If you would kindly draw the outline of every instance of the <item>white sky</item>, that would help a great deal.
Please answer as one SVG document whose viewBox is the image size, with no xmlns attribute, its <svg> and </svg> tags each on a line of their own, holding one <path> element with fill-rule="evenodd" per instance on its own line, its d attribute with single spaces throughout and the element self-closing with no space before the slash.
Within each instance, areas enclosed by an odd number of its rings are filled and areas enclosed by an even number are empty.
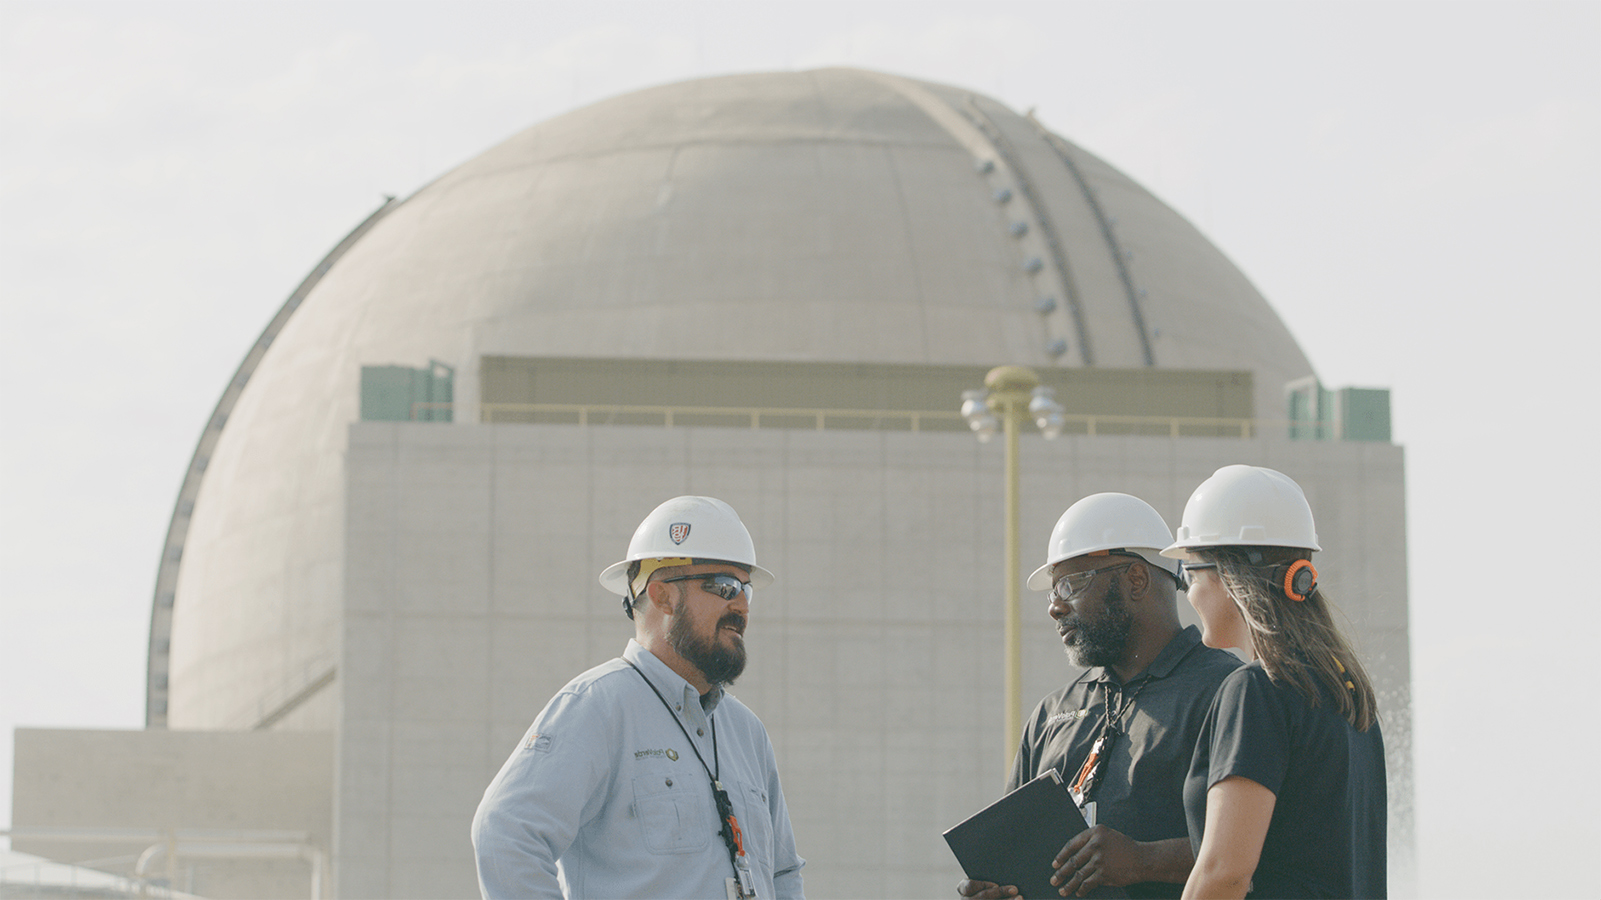
<svg viewBox="0 0 1601 900">
<path fill-rule="evenodd" d="M 1396 437 L 1407 449 L 1420 890 L 1428 897 L 1599 895 L 1601 679 L 1589 661 L 1601 631 L 1596 582 L 1601 307 L 1601 5 L 1590 3 L 780 3 L 4 3 L 0 5 L 0 772 L 0 821 L 9 821 L 11 727 L 141 727 L 151 592 L 167 519 L 196 438 L 233 369 L 281 303 L 323 254 L 389 194 L 404 195 L 525 126 L 617 93 L 700 75 L 849 64 L 965 86 L 1008 103 L 1118 166 L 1191 219 L 1251 277 L 1289 325 L 1326 384 L 1392 388 Z"/>
</svg>

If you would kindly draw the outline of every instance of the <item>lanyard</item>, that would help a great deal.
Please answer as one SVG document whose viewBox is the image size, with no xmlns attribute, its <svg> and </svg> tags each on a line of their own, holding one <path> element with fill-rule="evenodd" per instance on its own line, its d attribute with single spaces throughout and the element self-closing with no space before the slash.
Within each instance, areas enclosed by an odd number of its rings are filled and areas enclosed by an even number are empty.
<svg viewBox="0 0 1601 900">
<path fill-rule="evenodd" d="M 720 781 L 720 762 L 718 758 L 715 720 L 708 719 L 712 732 L 714 766 L 708 766 L 687 730 L 663 695 L 637 665 L 625 659 L 662 703 L 685 736 L 687 742 L 710 779 L 713 789 L 713 797 L 721 824 L 720 833 L 727 845 L 738 882 L 732 882 L 731 895 L 736 887 L 739 899 L 754 900 L 757 896 L 754 878 L 743 845 L 743 836 L 726 790 Z"/>
<path fill-rule="evenodd" d="M 1140 692 L 1154 679 L 1148 675 L 1124 701 L 1121 686 L 1119 690 L 1119 703 L 1113 707 L 1110 682 L 1103 683 L 1106 709 L 1100 732 L 1069 790 L 1076 804 L 1082 808 L 1093 801 L 1095 793 L 1101 783 L 1105 761 L 1121 732 L 1117 726 Z"/>
</svg>

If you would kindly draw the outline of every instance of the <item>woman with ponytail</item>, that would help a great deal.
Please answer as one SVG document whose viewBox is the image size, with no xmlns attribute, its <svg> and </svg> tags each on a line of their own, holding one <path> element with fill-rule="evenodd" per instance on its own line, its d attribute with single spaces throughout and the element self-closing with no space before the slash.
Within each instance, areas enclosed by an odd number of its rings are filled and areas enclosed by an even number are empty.
<svg viewBox="0 0 1601 900">
<path fill-rule="evenodd" d="M 1310 556 L 1320 549 L 1309 504 L 1296 482 L 1273 469 L 1227 465 L 1202 484 L 1188 500 L 1176 542 L 1163 555 L 1181 559 L 1189 598 L 1201 619 L 1204 644 L 1241 650 L 1251 662 L 1225 678 L 1204 721 L 1185 787 L 1185 809 L 1196 862 L 1183 891 L 1186 898 L 1386 897 L 1386 782 L 1383 744 L 1373 689 L 1362 664 L 1335 623 Z"/>
</svg>

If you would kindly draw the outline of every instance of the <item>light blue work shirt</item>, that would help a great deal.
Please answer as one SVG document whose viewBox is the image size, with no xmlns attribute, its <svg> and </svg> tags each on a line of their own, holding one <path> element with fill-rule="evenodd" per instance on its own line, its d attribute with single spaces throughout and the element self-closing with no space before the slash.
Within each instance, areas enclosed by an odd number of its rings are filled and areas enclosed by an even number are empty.
<svg viewBox="0 0 1601 900">
<path fill-rule="evenodd" d="M 694 687 L 632 639 L 623 655 L 579 675 L 551 699 L 485 792 L 471 827 L 480 885 L 484 898 L 699 898 L 724 900 L 734 870 L 720 827 L 709 776 L 688 743 L 690 739 L 728 791 L 760 898 L 802 898 L 801 859 L 797 853 L 770 741 L 761 721 L 735 697 L 715 687 L 704 702 Z M 668 709 L 639 674 L 646 675 L 672 708 Z M 716 759 L 714 763 L 712 721 L 716 723 Z"/>
</svg>

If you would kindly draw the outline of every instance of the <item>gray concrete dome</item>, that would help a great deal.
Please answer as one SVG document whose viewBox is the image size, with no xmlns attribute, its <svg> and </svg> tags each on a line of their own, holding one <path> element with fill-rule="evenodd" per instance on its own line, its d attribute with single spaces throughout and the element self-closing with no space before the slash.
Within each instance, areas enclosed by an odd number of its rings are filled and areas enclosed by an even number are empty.
<svg viewBox="0 0 1601 900">
<path fill-rule="evenodd" d="M 347 426 L 357 418 L 361 366 L 447 364 L 456 368 L 456 421 L 476 421 L 478 361 L 486 356 L 744 360 L 1240 370 L 1253 372 L 1258 417 L 1283 417 L 1283 384 L 1313 371 L 1281 320 L 1233 264 L 1179 215 L 1114 168 L 991 99 L 958 89 L 864 70 L 825 70 L 710 78 L 643 90 L 569 113 L 527 129 L 364 222 L 295 292 L 229 385 L 201 442 L 174 516 L 157 586 L 151 640 L 149 723 L 190 728 L 250 728 L 276 708 L 296 708 L 286 727 L 332 727 L 334 692 L 296 706 L 333 678 L 342 586 L 343 456 Z"/>
</svg>

